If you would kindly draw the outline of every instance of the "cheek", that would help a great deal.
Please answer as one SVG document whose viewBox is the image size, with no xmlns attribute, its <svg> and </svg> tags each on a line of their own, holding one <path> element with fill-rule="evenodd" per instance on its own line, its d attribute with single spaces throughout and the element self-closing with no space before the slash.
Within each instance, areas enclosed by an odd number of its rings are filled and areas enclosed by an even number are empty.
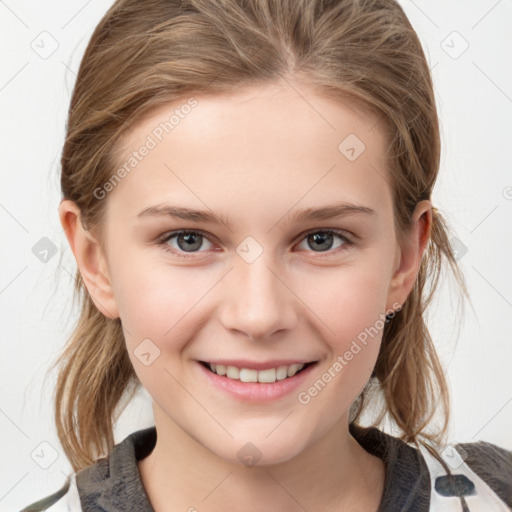
<svg viewBox="0 0 512 512">
<path fill-rule="evenodd" d="M 113 281 L 128 352 L 131 362 L 140 381 L 158 403 L 186 404 L 186 396 L 172 376 L 181 374 L 181 353 L 200 328 L 200 321 L 205 315 L 204 304 L 201 300 L 216 281 L 215 276 L 202 274 L 192 269 L 187 270 L 164 265 L 147 265 L 143 258 L 130 260 L 126 258 L 115 270 Z"/>
<path fill-rule="evenodd" d="M 340 269 L 330 274 L 318 274 L 314 288 L 303 287 L 300 292 L 309 308 L 322 322 L 317 322 L 329 355 L 318 375 L 303 388 L 304 395 L 299 396 L 299 402 L 305 404 L 315 400 L 317 406 L 330 403 L 340 414 L 347 409 L 363 389 L 371 375 L 380 347 L 385 320 L 385 313 L 389 271 L 384 264 L 374 261 L 365 265 L 353 266 L 349 269 Z"/>
<path fill-rule="evenodd" d="M 386 308 L 387 292 L 389 284 L 389 270 L 387 266 L 377 261 L 371 261 L 361 261 L 356 265 L 351 265 L 344 268 L 334 269 L 330 272 L 317 272 L 315 276 L 304 276 L 297 284 L 298 294 L 311 312 L 318 316 L 325 328 L 326 338 L 332 340 L 333 348 L 343 349 L 347 342 L 356 337 L 362 331 L 373 326 L 382 315 Z"/>
<path fill-rule="evenodd" d="M 135 258 L 123 258 L 113 274 L 113 281 L 128 352 L 136 373 L 142 383 L 154 397 L 158 396 L 162 382 L 168 383 L 165 387 L 167 393 L 179 392 L 171 376 L 182 372 L 183 355 L 189 344 L 198 334 L 211 313 L 209 303 L 208 292 L 214 290 L 219 277 L 214 271 L 205 272 L 197 268 L 177 267 L 154 261 L 148 265 L 145 257 Z"/>
<path fill-rule="evenodd" d="M 181 268 L 168 265 L 149 257 L 141 252 L 138 257 L 124 257 L 115 268 L 112 281 L 116 300 L 119 308 L 121 319 L 128 329 L 148 337 L 153 336 L 160 339 L 181 322 L 186 320 L 187 312 L 191 311 L 211 285 L 209 276 L 192 268 Z"/>
</svg>

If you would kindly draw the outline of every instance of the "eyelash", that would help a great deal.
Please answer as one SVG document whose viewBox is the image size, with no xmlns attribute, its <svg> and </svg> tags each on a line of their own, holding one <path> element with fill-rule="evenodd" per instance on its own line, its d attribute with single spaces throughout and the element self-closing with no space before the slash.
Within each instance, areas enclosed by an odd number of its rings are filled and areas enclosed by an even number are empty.
<svg viewBox="0 0 512 512">
<path fill-rule="evenodd" d="M 180 258 L 187 259 L 196 258 L 192 255 L 205 251 L 199 251 L 187 253 L 171 249 L 167 242 L 180 235 L 193 234 L 197 234 L 202 236 L 212 243 L 213 243 L 205 232 L 198 230 L 179 230 L 177 231 L 169 232 L 165 234 L 157 240 L 156 244 L 162 246 L 164 250 Z M 301 235 L 300 243 L 310 235 L 319 233 L 326 234 L 333 234 L 339 237 L 343 241 L 343 245 L 334 249 L 330 249 L 326 251 L 318 251 L 318 257 L 328 257 L 334 254 L 347 249 L 355 244 L 346 236 L 344 232 L 334 229 L 315 229 Z M 307 251 L 311 253 L 315 251 Z"/>
</svg>

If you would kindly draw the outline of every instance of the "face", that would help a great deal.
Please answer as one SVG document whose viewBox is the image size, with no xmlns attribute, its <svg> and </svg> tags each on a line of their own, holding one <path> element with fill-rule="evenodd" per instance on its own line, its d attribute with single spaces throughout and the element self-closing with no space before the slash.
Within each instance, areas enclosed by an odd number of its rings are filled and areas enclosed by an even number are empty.
<svg viewBox="0 0 512 512">
<path fill-rule="evenodd" d="M 283 83 L 245 89 L 232 95 L 198 96 L 185 109 L 186 99 L 159 109 L 141 122 L 124 138 L 119 157 L 120 168 L 136 153 L 137 164 L 100 200 L 106 201 L 104 258 L 112 293 L 108 311 L 122 320 L 128 352 L 138 378 L 153 398 L 157 427 L 176 426 L 212 453 L 230 461 L 241 462 L 240 449 L 250 442 L 258 449 L 262 464 L 288 460 L 312 445 L 336 425 L 347 424 L 348 410 L 370 377 L 379 350 L 385 313 L 406 299 L 394 284 L 400 256 L 394 225 L 392 196 L 386 164 L 386 141 L 372 117 L 348 105 L 325 99 L 303 84 L 293 88 Z M 200 362 L 247 368 L 244 378 L 279 379 L 274 383 L 245 383 L 223 376 L 216 376 Z M 283 365 L 311 363 L 294 377 L 283 379 Z M 254 373 L 257 368 L 277 368 L 277 372 Z M 166 123 L 178 111 L 171 130 Z"/>
</svg>

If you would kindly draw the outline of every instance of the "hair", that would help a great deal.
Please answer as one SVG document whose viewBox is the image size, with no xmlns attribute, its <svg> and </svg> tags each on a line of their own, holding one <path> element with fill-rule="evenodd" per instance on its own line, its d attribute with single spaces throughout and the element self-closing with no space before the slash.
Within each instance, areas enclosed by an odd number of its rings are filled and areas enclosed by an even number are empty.
<svg viewBox="0 0 512 512">
<path fill-rule="evenodd" d="M 431 198 L 440 163 L 440 132 L 431 75 L 420 41 L 400 5 L 392 0 L 118 0 L 112 5 L 93 32 L 80 65 L 71 101 L 61 161 L 61 186 L 63 198 L 73 200 L 79 208 L 82 225 L 101 239 L 101 226 L 107 199 L 100 201 L 94 191 L 111 179 L 119 165 L 117 155 L 122 136 L 145 116 L 161 106 L 193 94 L 225 94 L 247 85 L 270 84 L 289 76 L 313 87 L 322 96 L 359 106 L 378 116 L 378 124 L 389 139 L 388 160 L 397 240 L 402 244 L 417 202 Z M 449 397 L 447 384 L 424 317 L 425 310 L 433 296 L 446 261 L 467 296 L 465 285 L 449 242 L 449 230 L 440 212 L 433 206 L 432 231 L 413 289 L 397 314 L 384 328 L 381 347 L 371 379 L 351 410 L 351 422 L 358 423 L 369 404 L 370 389 L 378 388 L 384 408 L 374 425 L 378 425 L 385 416 L 392 419 L 404 441 L 417 443 L 420 438 L 439 444 L 446 434 L 449 417 Z M 94 304 L 77 269 L 73 297 L 80 300 L 80 316 L 64 350 L 51 367 L 60 367 L 54 397 L 56 426 L 60 442 L 75 472 L 89 465 L 114 447 L 113 417 L 125 392 L 140 385 L 128 355 L 120 320 L 105 317 Z M 429 427 L 440 405 L 443 414 L 441 425 L 433 430 Z"/>
</svg>

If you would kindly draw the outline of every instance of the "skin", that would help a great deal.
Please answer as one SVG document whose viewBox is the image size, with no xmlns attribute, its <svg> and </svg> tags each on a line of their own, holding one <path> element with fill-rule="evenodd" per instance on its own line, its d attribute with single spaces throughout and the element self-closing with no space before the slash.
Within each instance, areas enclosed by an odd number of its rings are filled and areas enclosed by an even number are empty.
<svg viewBox="0 0 512 512">
<path fill-rule="evenodd" d="M 152 396 L 158 441 L 152 453 L 138 464 L 143 482 L 155 511 L 187 510 L 218 511 L 378 510 L 384 483 L 383 461 L 367 453 L 351 436 L 348 429 L 349 408 L 369 379 L 378 354 L 381 331 L 307 404 L 300 404 L 296 396 L 318 380 L 366 327 L 374 326 L 383 313 L 403 303 L 411 292 L 430 233 L 432 218 L 430 201 L 421 201 L 415 209 L 406 245 L 397 244 L 386 152 L 388 145 L 374 118 L 350 105 L 324 98 L 307 85 L 289 80 L 216 96 L 194 95 L 199 104 L 103 200 L 108 201 L 101 239 L 82 228 L 76 205 L 67 199 L 60 204 L 59 215 L 87 289 L 103 315 L 122 320 L 128 352 L 138 378 Z M 248 404 L 207 385 L 195 361 L 224 357 L 263 361 L 281 358 L 320 360 L 304 386 L 272 403 Z M 147 207 L 163 203 L 211 211 L 229 220 L 230 227 L 167 217 L 136 218 Z M 121 148 L 120 165 L 184 100 L 155 110 L 126 135 Z M 376 212 L 298 223 L 290 219 L 295 212 L 341 202 L 367 206 Z M 155 242 L 159 236 L 180 229 L 200 229 L 208 236 L 194 253 L 182 250 L 175 237 L 166 246 L 191 257 L 184 260 Z M 349 161 L 337 147 L 350 134 L 356 134 L 367 148 L 355 161 Z M 341 229 L 352 245 L 334 235 L 328 252 L 305 235 L 328 229 Z M 133 353 L 142 340 L 149 338 L 161 354 L 147 367 Z M 247 236 L 253 237 L 264 251 L 250 264 L 235 251 Z M 247 468 L 236 455 L 247 442 L 253 443 L 262 454 L 256 465 Z"/>
</svg>

